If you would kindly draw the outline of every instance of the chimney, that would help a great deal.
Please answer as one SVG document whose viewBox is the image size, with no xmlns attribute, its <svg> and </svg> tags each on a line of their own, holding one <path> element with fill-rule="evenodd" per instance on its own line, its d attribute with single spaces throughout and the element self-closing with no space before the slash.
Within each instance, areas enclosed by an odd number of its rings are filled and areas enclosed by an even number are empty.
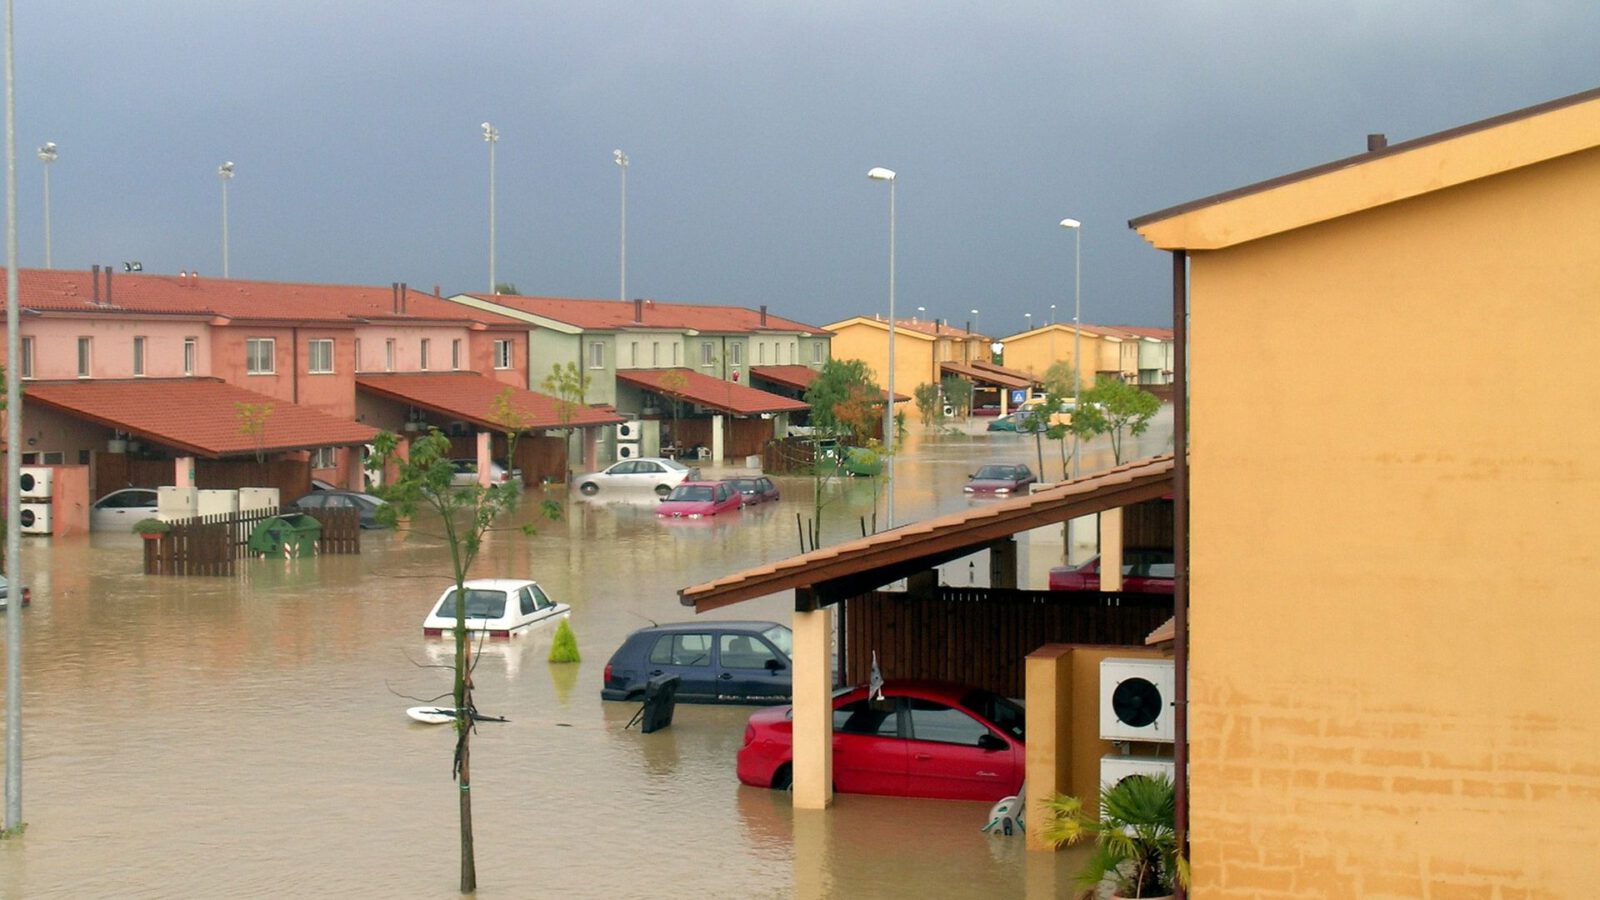
<svg viewBox="0 0 1600 900">
<path fill-rule="evenodd" d="M 100 304 L 100 266 L 96 264 L 92 266 L 92 281 L 93 285 L 92 292 L 92 303 L 97 306 Z"/>
<path fill-rule="evenodd" d="M 402 315 L 407 314 L 407 300 L 408 286 L 406 282 L 401 282 L 399 289 L 399 311 Z"/>
<path fill-rule="evenodd" d="M 399 282 L 391 282 L 391 314 L 398 314 L 399 310 L 398 290 Z"/>
<path fill-rule="evenodd" d="M 440 286 L 436 283 L 433 287 L 433 296 L 436 298 L 441 298 L 441 293 Z"/>
<path fill-rule="evenodd" d="M 198 270 L 191 270 L 189 274 L 189 286 L 192 288 L 198 288 Z"/>
<path fill-rule="evenodd" d="M 1382 150 L 1388 146 L 1386 136 L 1382 133 L 1371 133 L 1367 135 L 1367 148 L 1368 152 L 1372 152 Z"/>
<path fill-rule="evenodd" d="M 937 317 L 934 321 L 936 335 L 942 333 L 942 328 L 943 320 L 938 318 Z"/>
<path fill-rule="evenodd" d="M 635 298 L 634 303 L 634 324 L 641 324 L 645 302 L 643 298 Z"/>
<path fill-rule="evenodd" d="M 108 306 L 112 306 L 112 266 L 107 265 L 104 267 L 105 283 L 105 290 L 104 305 Z"/>
<path fill-rule="evenodd" d="M 768 307 L 762 304 L 759 308 L 760 319 L 759 317 L 760 326 L 764 328 L 768 326 Z"/>
</svg>

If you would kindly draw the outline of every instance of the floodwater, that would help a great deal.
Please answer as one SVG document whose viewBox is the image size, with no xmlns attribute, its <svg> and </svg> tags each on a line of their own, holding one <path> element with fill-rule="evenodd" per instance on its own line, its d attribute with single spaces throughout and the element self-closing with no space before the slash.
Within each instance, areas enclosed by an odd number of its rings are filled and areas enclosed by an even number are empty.
<svg viewBox="0 0 1600 900">
<path fill-rule="evenodd" d="M 24 618 L 24 838 L 0 842 L 0 894 L 7 898 L 225 896 L 449 897 L 456 894 L 459 868 L 456 789 L 451 779 L 452 729 L 411 723 L 402 710 L 447 692 L 452 647 L 420 636 L 420 620 L 448 581 L 448 554 L 423 522 L 410 532 L 368 532 L 360 555 L 251 562 L 234 578 L 159 578 L 140 575 L 140 542 L 132 534 L 24 542 L 24 567 L 36 599 Z M 486 897 L 1043 897 L 1064 895 L 1079 854 L 1026 854 L 1021 839 L 982 835 L 988 804 L 843 796 L 826 812 L 794 811 L 786 795 L 739 786 L 733 764 L 750 708 L 678 705 L 672 727 L 648 736 L 625 727 L 638 705 L 599 700 L 603 664 L 627 633 L 650 622 L 688 619 L 677 589 L 798 552 L 796 513 L 811 514 L 811 479 L 779 478 L 784 500 L 705 522 L 657 522 L 651 497 L 563 501 L 567 515 L 530 538 L 510 529 L 491 535 L 470 576 L 533 577 L 568 604 L 584 662 L 567 667 L 546 663 L 551 630 L 486 646 L 476 677 L 478 708 L 511 721 L 481 724 L 473 742 L 472 767 L 479 895 Z M 896 518 L 905 522 L 967 507 L 959 486 L 978 463 L 1037 461 L 1032 436 L 970 433 L 910 436 L 897 463 Z M 822 525 L 825 544 L 851 539 L 882 505 L 869 480 L 831 482 Z M 1059 532 L 1022 544 L 1026 578 L 1037 586 L 1063 552 Z M 788 621 L 790 597 L 777 596 L 737 605 L 712 615 Z M 1170 425 L 1157 425 L 1125 455 L 1134 457 L 1170 451 Z M 982 558 L 945 567 L 950 584 L 981 583 L 988 566 Z M 1082 458 L 1085 472 L 1110 465 L 1109 452 L 1090 446 Z M 1059 459 L 1045 443 L 1046 472 L 1059 475 Z M 538 493 L 514 517 L 534 519 Z"/>
</svg>

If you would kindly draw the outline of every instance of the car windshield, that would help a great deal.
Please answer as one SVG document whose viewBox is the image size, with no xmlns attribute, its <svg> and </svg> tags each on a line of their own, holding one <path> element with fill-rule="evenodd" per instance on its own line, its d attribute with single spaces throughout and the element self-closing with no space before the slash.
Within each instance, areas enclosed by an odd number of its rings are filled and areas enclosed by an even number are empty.
<svg viewBox="0 0 1600 900">
<path fill-rule="evenodd" d="M 977 713 L 1003 731 L 1019 741 L 1025 740 L 1025 714 L 1023 708 L 1010 700 L 986 690 L 976 690 L 962 698 L 962 705 Z"/>
<path fill-rule="evenodd" d="M 466 593 L 466 619 L 498 619 L 504 615 L 506 596 L 503 591 L 468 589 Z M 453 588 L 440 603 L 434 615 L 440 618 L 454 620 L 456 616 L 456 592 Z"/>
<path fill-rule="evenodd" d="M 792 632 L 787 626 L 775 625 L 762 632 L 763 636 L 782 652 L 786 656 L 792 657 Z"/>
<path fill-rule="evenodd" d="M 985 465 L 979 469 L 973 477 L 977 480 L 1009 480 L 1015 478 L 1015 470 L 1014 466 L 996 465 Z"/>
<path fill-rule="evenodd" d="M 713 492 L 711 487 L 696 485 L 683 485 L 674 489 L 667 499 L 671 501 L 700 502 L 713 500 Z"/>
<path fill-rule="evenodd" d="M 744 493 L 756 492 L 759 483 L 752 479 L 733 479 L 728 482 L 734 489 Z"/>
</svg>

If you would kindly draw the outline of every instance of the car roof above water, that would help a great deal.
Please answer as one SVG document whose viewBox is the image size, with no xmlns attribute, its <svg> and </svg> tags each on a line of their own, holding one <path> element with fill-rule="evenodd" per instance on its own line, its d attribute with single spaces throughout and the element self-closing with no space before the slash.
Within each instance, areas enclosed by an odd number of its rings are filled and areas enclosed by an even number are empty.
<svg viewBox="0 0 1600 900">
<path fill-rule="evenodd" d="M 763 631 L 781 624 L 772 621 L 750 620 L 702 620 L 695 621 L 659 624 L 638 629 L 633 634 L 669 632 L 691 632 L 717 629 L 731 630 Z"/>
</svg>

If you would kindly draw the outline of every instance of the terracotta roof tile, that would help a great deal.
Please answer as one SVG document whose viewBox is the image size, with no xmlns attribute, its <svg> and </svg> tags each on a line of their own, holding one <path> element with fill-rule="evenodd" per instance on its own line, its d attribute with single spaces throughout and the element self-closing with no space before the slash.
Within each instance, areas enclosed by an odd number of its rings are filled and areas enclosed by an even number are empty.
<svg viewBox="0 0 1600 900">
<path fill-rule="evenodd" d="M 750 369 L 752 377 L 759 377 L 790 388 L 803 391 L 807 390 L 819 371 L 803 365 L 783 365 L 781 366 L 757 366 Z M 897 392 L 895 396 L 896 402 L 910 401 L 911 397 Z M 886 396 L 888 391 L 881 392 Z"/>
<path fill-rule="evenodd" d="M 709 376 L 683 368 L 669 369 L 625 369 L 617 371 L 617 379 L 634 384 L 664 395 L 677 395 L 701 405 L 723 410 L 738 415 L 754 415 L 762 413 L 800 411 L 810 409 L 806 403 Z M 671 372 L 683 377 L 682 387 L 662 381 Z"/>
<path fill-rule="evenodd" d="M 561 417 L 561 402 L 558 398 L 501 383 L 475 372 L 361 374 L 356 377 L 357 388 L 468 422 L 482 429 L 504 430 L 495 417 L 495 399 L 510 390 L 513 409 L 528 420 L 530 430 L 615 424 L 625 420 L 613 412 L 581 405 L 575 406 L 565 423 Z"/>
<path fill-rule="evenodd" d="M 956 374 L 968 379 L 1018 389 L 1031 387 L 1035 383 L 1035 379 L 1027 373 L 995 367 L 982 367 L 975 363 L 969 364 L 953 361 L 945 361 L 940 363 L 941 372 Z"/>
<path fill-rule="evenodd" d="M 985 335 L 946 323 L 938 324 L 931 321 L 906 319 L 897 317 L 895 322 L 896 332 L 905 331 L 925 337 L 944 337 L 954 339 L 979 338 L 989 340 Z M 887 333 L 888 325 L 887 319 L 876 316 L 856 316 L 828 324 L 825 328 L 832 330 L 851 324 L 862 324 L 879 327 Z"/>
<path fill-rule="evenodd" d="M 588 330 L 663 329 L 681 330 L 686 329 L 715 333 L 794 332 L 821 334 L 824 329 L 768 313 L 766 326 L 761 326 L 759 311 L 736 306 L 660 302 L 652 300 L 643 301 L 642 311 L 632 301 L 470 294 L 474 298 Z M 643 316 L 636 320 L 636 311 L 641 311 Z"/>
<path fill-rule="evenodd" d="M 66 382 L 31 382 L 23 388 L 26 399 L 191 454 L 207 458 L 368 443 L 378 432 L 373 428 L 207 378 L 172 379 L 90 380 Z M 261 438 L 243 433 L 235 403 L 272 404 L 272 413 L 266 417 Z"/>
</svg>

